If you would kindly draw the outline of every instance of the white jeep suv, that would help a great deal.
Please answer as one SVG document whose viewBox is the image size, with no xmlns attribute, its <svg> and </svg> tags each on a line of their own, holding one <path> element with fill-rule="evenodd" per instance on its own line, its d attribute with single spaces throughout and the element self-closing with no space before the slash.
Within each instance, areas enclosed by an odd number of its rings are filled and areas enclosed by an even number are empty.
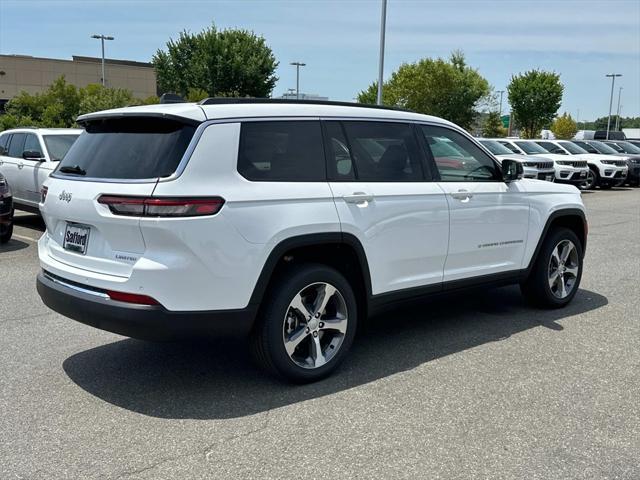
<svg viewBox="0 0 640 480">
<path fill-rule="evenodd" d="M 621 155 L 609 146 L 602 142 L 594 140 L 573 140 L 571 143 L 587 152 L 587 157 L 591 174 L 589 177 L 591 181 L 588 185 L 589 188 L 599 187 L 605 189 L 624 184 L 628 173 L 627 157 Z"/>
<path fill-rule="evenodd" d="M 480 138 L 477 140 L 486 148 L 500 161 L 505 158 L 519 161 L 523 164 L 524 172 L 524 178 L 541 179 L 539 180 L 555 181 L 554 161 L 543 157 L 524 155 L 514 153 L 505 146 L 495 140 Z"/>
<path fill-rule="evenodd" d="M 561 155 L 548 152 L 533 140 L 517 139 L 497 139 L 497 141 L 516 153 L 546 158 L 554 162 L 555 176 L 555 181 L 561 183 L 567 183 L 579 187 L 584 182 L 588 175 L 589 170 L 586 161 L 580 158 L 570 161 Z"/>
<path fill-rule="evenodd" d="M 15 208 L 35 213 L 39 213 L 38 207 L 43 183 L 67 152 L 82 131 L 78 129 L 52 129 L 30 128 L 17 128 L 4 131 L 0 134 L 0 171 L 5 177 L 12 189 Z"/>
<path fill-rule="evenodd" d="M 78 121 L 87 128 L 46 183 L 40 208 L 47 228 L 38 245 L 41 268 L 36 284 L 43 300 L 51 309 L 85 324 L 132 337 L 153 339 L 232 334 L 248 335 L 257 361 L 271 372 L 292 381 L 307 382 L 326 376 L 343 360 L 352 343 L 359 322 L 386 305 L 461 288 L 519 283 L 528 300 L 545 307 L 563 307 L 573 299 L 580 283 L 587 233 L 585 210 L 578 190 L 570 186 L 522 178 L 521 163 L 497 160 L 461 128 L 442 119 L 398 110 L 333 103 L 243 99 L 209 99 L 200 103 L 133 107 L 82 115 Z M 432 155 L 440 142 L 452 142 L 465 154 L 465 161 Z"/>
</svg>

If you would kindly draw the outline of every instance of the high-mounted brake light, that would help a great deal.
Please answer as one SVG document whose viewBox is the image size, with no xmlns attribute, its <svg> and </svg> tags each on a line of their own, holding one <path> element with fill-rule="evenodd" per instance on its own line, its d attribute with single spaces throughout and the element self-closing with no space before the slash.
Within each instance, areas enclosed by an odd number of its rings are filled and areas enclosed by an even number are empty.
<svg viewBox="0 0 640 480">
<path fill-rule="evenodd" d="M 151 297 L 144 295 L 129 293 L 107 290 L 106 292 L 109 297 L 113 300 L 128 303 L 143 305 L 160 305 L 157 301 Z"/>
<path fill-rule="evenodd" d="M 213 215 L 219 212 L 224 203 L 224 199 L 217 197 L 200 198 L 172 197 L 136 197 L 107 195 L 103 195 L 98 198 L 98 203 L 108 206 L 112 214 L 130 216 L 159 217 L 185 217 Z"/>
</svg>

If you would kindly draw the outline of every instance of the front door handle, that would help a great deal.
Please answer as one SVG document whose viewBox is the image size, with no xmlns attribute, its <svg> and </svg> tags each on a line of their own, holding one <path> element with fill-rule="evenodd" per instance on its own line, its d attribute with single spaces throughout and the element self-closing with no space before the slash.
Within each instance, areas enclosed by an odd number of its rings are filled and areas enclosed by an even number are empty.
<svg viewBox="0 0 640 480">
<path fill-rule="evenodd" d="M 23 169 L 24 165 L 24 163 L 23 162 L 19 162 L 18 165 L 18 169 Z"/>
<path fill-rule="evenodd" d="M 346 203 L 363 204 L 373 201 L 373 195 L 370 195 L 364 192 L 355 192 L 352 194 L 342 196 Z"/>
<path fill-rule="evenodd" d="M 467 190 L 461 189 L 457 192 L 451 193 L 452 198 L 466 202 L 470 200 L 473 196 L 473 194 Z"/>
</svg>

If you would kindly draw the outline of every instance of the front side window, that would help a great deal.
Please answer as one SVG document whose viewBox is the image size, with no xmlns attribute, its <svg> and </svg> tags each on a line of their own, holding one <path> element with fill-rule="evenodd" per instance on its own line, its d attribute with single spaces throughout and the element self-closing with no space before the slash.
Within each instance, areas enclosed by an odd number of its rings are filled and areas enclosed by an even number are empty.
<svg viewBox="0 0 640 480">
<path fill-rule="evenodd" d="M 264 122 L 246 122 L 242 124 L 241 129 L 238 159 L 238 172 L 248 180 L 257 181 L 276 181 L 305 182 L 326 181 L 326 173 L 320 121 L 266 121 Z"/>
<path fill-rule="evenodd" d="M 356 177 L 358 181 L 386 182 L 423 181 L 422 159 L 417 141 L 411 124 L 390 122 L 360 121 L 349 121 L 343 123 Z"/>
<path fill-rule="evenodd" d="M 14 133 L 11 137 L 8 149 L 8 156 L 16 158 L 22 158 L 22 154 L 24 150 L 24 146 L 26 135 L 25 133 Z"/>
<path fill-rule="evenodd" d="M 62 160 L 70 148 L 77 139 L 79 135 L 44 135 L 43 138 L 51 161 L 58 161 Z"/>
<path fill-rule="evenodd" d="M 456 131 L 441 127 L 431 126 L 422 126 L 421 129 L 428 147 L 434 160 L 442 181 L 452 182 L 493 181 L 499 179 L 499 173 L 496 165 L 492 158 L 483 151 L 468 138 Z"/>
<path fill-rule="evenodd" d="M 330 180 L 343 181 L 350 181 L 356 179 L 354 164 L 351 157 L 351 153 L 345 136 L 342 124 L 337 121 L 324 122 L 326 137 L 325 150 L 327 153 Z"/>
</svg>

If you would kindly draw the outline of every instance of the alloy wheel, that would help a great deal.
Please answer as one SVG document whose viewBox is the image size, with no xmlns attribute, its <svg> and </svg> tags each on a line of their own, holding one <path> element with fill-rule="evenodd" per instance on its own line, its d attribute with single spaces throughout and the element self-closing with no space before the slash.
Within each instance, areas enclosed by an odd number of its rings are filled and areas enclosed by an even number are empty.
<svg viewBox="0 0 640 480">
<path fill-rule="evenodd" d="M 339 351 L 345 337 L 348 325 L 348 312 L 344 297 L 334 286 L 323 282 L 308 285 L 297 293 L 288 306 L 283 323 L 283 340 L 285 349 L 291 360 L 298 366 L 309 369 L 319 368 L 331 361 Z"/>
<path fill-rule="evenodd" d="M 559 242 L 553 250 L 549 261 L 548 270 L 548 281 L 551 292 L 557 299 L 563 299 L 569 296 L 575 287 L 579 273 L 579 258 L 577 249 L 573 242 L 565 239 Z"/>
</svg>

